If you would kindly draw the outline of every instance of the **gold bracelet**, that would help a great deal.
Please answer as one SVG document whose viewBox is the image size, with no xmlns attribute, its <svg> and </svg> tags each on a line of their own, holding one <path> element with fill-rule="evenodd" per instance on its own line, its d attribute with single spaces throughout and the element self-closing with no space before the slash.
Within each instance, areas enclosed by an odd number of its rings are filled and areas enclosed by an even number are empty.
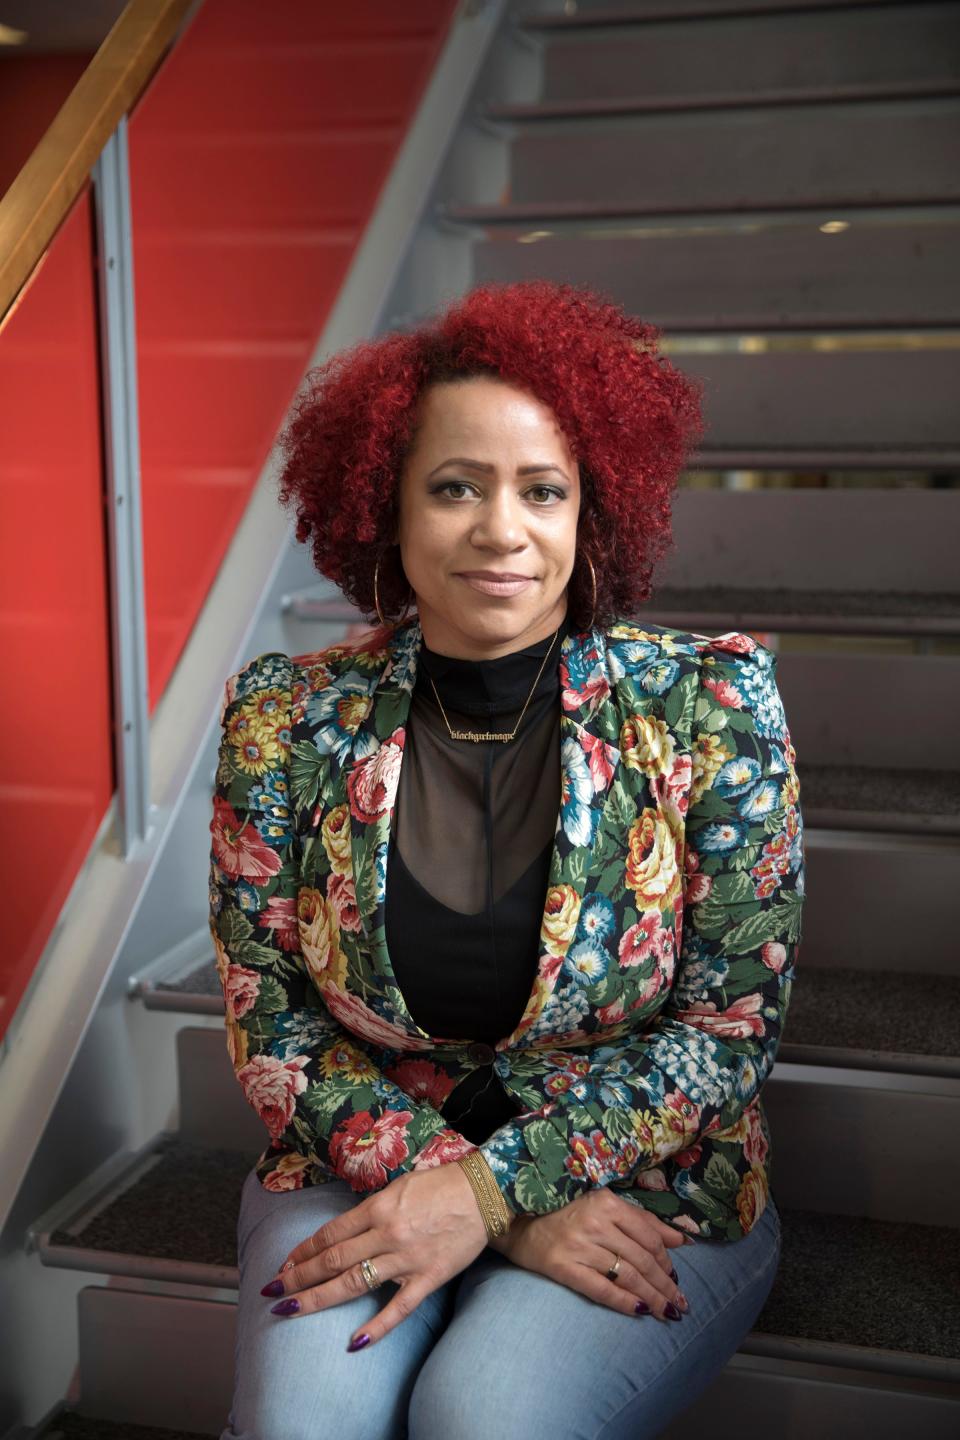
<svg viewBox="0 0 960 1440">
<path fill-rule="evenodd" d="M 485 1158 L 477 1148 L 458 1158 L 456 1162 L 464 1171 L 474 1191 L 489 1238 L 498 1238 L 506 1233 L 514 1217 L 506 1203 Z"/>
</svg>

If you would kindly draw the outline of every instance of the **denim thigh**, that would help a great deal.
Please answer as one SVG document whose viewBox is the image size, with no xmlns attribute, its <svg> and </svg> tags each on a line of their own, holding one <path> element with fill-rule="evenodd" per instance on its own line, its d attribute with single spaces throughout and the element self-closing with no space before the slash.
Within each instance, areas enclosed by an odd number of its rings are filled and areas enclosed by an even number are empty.
<svg viewBox="0 0 960 1440">
<path fill-rule="evenodd" d="M 420 1366 L 451 1314 L 454 1280 L 432 1293 L 406 1318 L 370 1349 L 350 1353 L 345 1349 L 352 1335 L 388 1303 L 398 1286 L 387 1281 L 381 1289 L 309 1315 L 282 1318 L 270 1313 L 274 1302 L 260 1295 L 261 1287 L 274 1278 L 285 1255 L 322 1224 L 358 1204 L 364 1199 L 341 1179 L 291 1192 L 267 1192 L 252 1169 L 244 1182 L 237 1233 L 240 1280 L 237 1321 L 233 1404 L 221 1440 L 397 1440 L 405 1434 L 408 1400 Z"/>
<path fill-rule="evenodd" d="M 689 1309 L 678 1322 L 623 1315 L 541 1275 L 524 1270 L 488 1248 L 458 1277 L 454 1313 L 421 1367 L 409 1404 L 409 1440 L 526 1440 L 653 1440 L 671 1420 L 689 1406 L 720 1372 L 754 1324 L 772 1287 L 780 1257 L 780 1219 L 771 1196 L 750 1233 L 733 1242 L 702 1242 L 670 1251 Z"/>
</svg>

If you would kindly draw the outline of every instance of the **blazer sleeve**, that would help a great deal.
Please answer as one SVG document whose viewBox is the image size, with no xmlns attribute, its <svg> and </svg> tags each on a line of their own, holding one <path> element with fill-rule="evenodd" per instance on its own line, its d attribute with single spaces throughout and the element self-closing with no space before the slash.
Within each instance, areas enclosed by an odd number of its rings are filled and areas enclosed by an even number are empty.
<svg viewBox="0 0 960 1440">
<path fill-rule="evenodd" d="M 713 645 L 703 656 L 692 724 L 692 780 L 683 841 L 681 952 L 667 1000 L 646 1029 L 615 1045 L 548 1056 L 554 1068 L 539 1085 L 545 1104 L 498 1129 L 481 1147 L 512 1210 L 542 1214 L 560 1208 L 588 1190 L 613 1183 L 628 1187 L 639 1172 L 652 1169 L 711 1133 L 732 1127 L 759 1092 L 773 1065 L 787 1009 L 800 937 L 800 913 L 804 890 L 802 832 L 795 755 L 775 681 L 776 655 L 739 633 L 722 640 L 751 647 L 740 653 Z"/>
<path fill-rule="evenodd" d="M 301 946 L 298 919 L 299 854 L 291 792 L 291 721 L 296 667 L 287 655 L 267 652 L 225 683 L 211 822 L 209 923 L 224 997 L 228 1052 L 246 1099 L 262 1119 L 273 1142 L 256 1166 L 262 1182 L 270 1189 L 289 1189 L 335 1176 L 347 1180 L 356 1192 L 374 1192 L 403 1172 L 449 1161 L 476 1147 L 449 1126 L 434 1106 L 416 1101 L 374 1066 L 368 1045 L 331 1016 L 312 981 Z"/>
</svg>

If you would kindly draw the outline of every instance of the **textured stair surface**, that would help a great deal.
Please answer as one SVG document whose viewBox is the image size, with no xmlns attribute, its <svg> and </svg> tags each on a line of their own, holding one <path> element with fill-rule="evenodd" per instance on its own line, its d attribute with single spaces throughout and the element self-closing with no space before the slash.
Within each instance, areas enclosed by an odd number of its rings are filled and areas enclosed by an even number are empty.
<svg viewBox="0 0 960 1440">
<path fill-rule="evenodd" d="M 774 1289 L 754 1329 L 765 1333 L 946 1358 L 960 1358 L 960 1230 L 938 1226 L 897 1224 L 808 1211 L 783 1209 L 783 1257 Z M 221 1267 L 237 1267 L 236 1228 L 240 1191 L 252 1158 L 227 1151 L 211 1151 L 170 1138 L 161 1144 L 159 1163 L 76 1233 L 54 1232 L 51 1241 L 67 1246 L 75 1244 L 116 1254 L 143 1255 Z"/>
<path fill-rule="evenodd" d="M 157 1163 L 76 1232 L 63 1229 L 52 1232 L 50 1242 L 57 1245 L 78 1245 L 95 1250 L 220 1267 L 237 1267 L 235 1230 L 242 1185 L 257 1156 L 234 1151 L 211 1149 L 167 1136 L 156 1146 Z"/>
<path fill-rule="evenodd" d="M 798 758 L 797 769 L 801 791 L 801 807 L 807 824 L 853 825 L 874 825 L 887 831 L 902 830 L 954 834 L 960 827 L 960 771 L 948 772 L 938 770 L 877 768 L 850 765 L 838 766 L 805 764 Z"/>
<path fill-rule="evenodd" d="M 86 1440 L 208 1440 L 207 1436 L 194 1431 L 165 1429 L 87 1418 L 74 1412 L 66 1411 L 53 1419 L 40 1433 L 36 1440 Z"/>
<path fill-rule="evenodd" d="M 842 1047 L 857 1050 L 939 1056 L 960 1056 L 960 977 L 924 973 L 868 972 L 859 969 L 808 967 L 799 966 L 791 996 L 783 1044 Z"/>
<path fill-rule="evenodd" d="M 736 628 L 744 620 L 750 625 L 794 631 L 824 628 L 822 622 L 829 621 L 829 632 L 869 633 L 960 634 L 960 595 L 946 592 L 803 590 L 790 587 L 776 589 L 715 586 L 688 588 L 662 586 L 654 592 L 648 609 L 661 623 L 684 629 L 684 617 L 692 617 L 695 627 L 728 621 Z M 643 612 L 639 614 L 638 623 L 643 623 Z"/>
</svg>

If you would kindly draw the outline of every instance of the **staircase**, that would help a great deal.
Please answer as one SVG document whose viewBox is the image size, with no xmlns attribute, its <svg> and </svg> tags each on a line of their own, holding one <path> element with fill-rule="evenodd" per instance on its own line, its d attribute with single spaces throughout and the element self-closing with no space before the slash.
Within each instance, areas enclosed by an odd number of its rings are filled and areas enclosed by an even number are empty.
<svg viewBox="0 0 960 1440">
<path fill-rule="evenodd" d="M 960 4 L 760 0 L 579 0 L 579 4 L 510 6 L 384 312 L 382 329 L 412 324 L 442 300 L 479 281 L 537 276 L 590 284 L 663 327 L 675 361 L 706 381 L 708 435 L 674 507 L 677 544 L 644 615 L 662 624 L 712 633 L 748 628 L 779 650 L 778 677 L 799 758 L 808 876 L 802 955 L 784 1041 L 764 1094 L 775 1143 L 774 1193 L 784 1221 L 781 1269 L 763 1313 L 721 1376 L 664 1432 L 667 1440 L 740 1440 L 745 1422 L 783 1440 L 850 1434 L 885 1440 L 915 1428 L 931 1440 L 960 1435 L 960 967 L 955 898 L 960 889 L 960 648 L 958 375 L 960 190 Z M 230 1071 L 204 914 L 197 906 L 184 942 L 131 977 L 129 1005 L 184 1019 L 176 1037 L 179 1122 L 133 1153 L 119 1152 L 33 1225 L 30 1239 L 44 1265 L 91 1273 L 78 1301 L 79 1387 L 34 1434 L 102 1437 L 221 1432 L 230 1403 L 236 1270 L 235 1229 L 241 1184 L 265 1137 Z M 304 585 L 302 558 L 288 559 L 248 653 L 275 646 L 296 655 L 333 642 L 352 616 L 327 585 Z M 216 733 L 205 758 L 212 785 Z"/>
</svg>

